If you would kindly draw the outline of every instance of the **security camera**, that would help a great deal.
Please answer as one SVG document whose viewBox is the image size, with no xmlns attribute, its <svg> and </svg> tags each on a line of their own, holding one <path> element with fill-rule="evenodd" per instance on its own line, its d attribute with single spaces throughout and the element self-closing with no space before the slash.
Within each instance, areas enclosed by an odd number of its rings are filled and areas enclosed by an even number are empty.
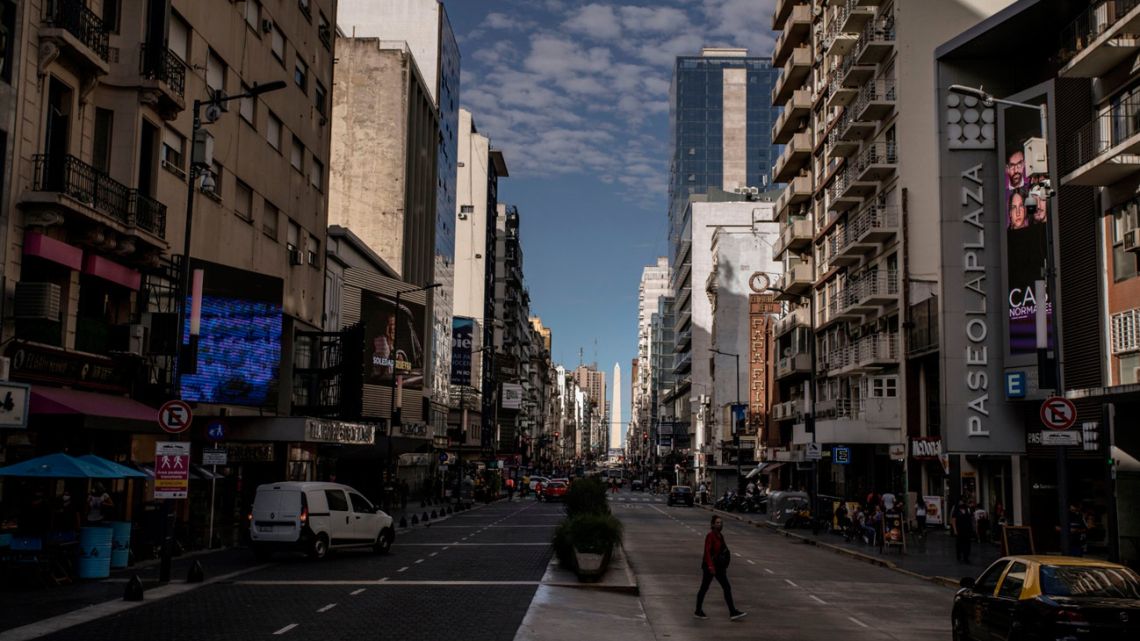
<svg viewBox="0 0 1140 641">
<path fill-rule="evenodd" d="M 204 172 L 202 176 L 200 188 L 201 192 L 214 192 L 216 188 L 216 182 L 212 172 Z"/>
<path fill-rule="evenodd" d="M 216 122 L 221 117 L 222 111 L 221 107 L 216 104 L 211 104 L 206 107 L 204 114 L 203 121 L 208 124 Z"/>
</svg>

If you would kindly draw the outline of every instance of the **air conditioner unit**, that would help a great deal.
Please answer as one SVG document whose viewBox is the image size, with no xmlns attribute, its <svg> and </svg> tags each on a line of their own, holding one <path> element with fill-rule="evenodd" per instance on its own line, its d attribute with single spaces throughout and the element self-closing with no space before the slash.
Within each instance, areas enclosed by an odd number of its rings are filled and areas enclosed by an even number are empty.
<svg viewBox="0 0 1140 641">
<path fill-rule="evenodd" d="M 47 282 L 18 282 L 15 288 L 13 316 L 18 319 L 60 321 L 61 295 L 61 289 L 58 284 Z"/>
<path fill-rule="evenodd" d="M 148 352 L 148 341 L 149 335 L 148 328 L 141 324 L 132 324 L 129 326 L 127 350 L 130 354 L 141 356 Z"/>
<path fill-rule="evenodd" d="M 303 258 L 301 250 L 295 248 L 288 250 L 289 260 L 289 264 L 293 266 L 303 265 Z"/>
<path fill-rule="evenodd" d="M 1140 228 L 1133 228 L 1135 229 L 1130 229 L 1125 232 L 1123 240 L 1124 250 L 1132 252 L 1140 252 Z"/>
<path fill-rule="evenodd" d="M 271 19 L 263 19 L 261 24 L 261 28 L 263 32 L 268 34 L 272 32 L 274 25 Z"/>
</svg>

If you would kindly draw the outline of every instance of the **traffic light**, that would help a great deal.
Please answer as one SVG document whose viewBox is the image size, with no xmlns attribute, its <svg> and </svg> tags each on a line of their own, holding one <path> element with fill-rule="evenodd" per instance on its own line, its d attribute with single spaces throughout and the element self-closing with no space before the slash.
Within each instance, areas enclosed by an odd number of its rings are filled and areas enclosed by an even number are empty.
<svg viewBox="0 0 1140 641">
<path fill-rule="evenodd" d="M 1083 450 L 1088 451 L 1099 451 L 1099 425 L 1095 422 L 1085 422 L 1082 425 Z"/>
</svg>

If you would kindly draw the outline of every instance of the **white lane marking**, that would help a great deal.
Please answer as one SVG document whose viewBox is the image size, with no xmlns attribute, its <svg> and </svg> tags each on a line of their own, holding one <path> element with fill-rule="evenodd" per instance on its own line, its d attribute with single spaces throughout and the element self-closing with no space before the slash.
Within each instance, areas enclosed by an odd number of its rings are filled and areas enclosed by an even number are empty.
<svg viewBox="0 0 1140 641">
<path fill-rule="evenodd" d="M 335 603 L 330 603 L 317 610 L 318 613 L 323 613 L 328 611 L 334 608 L 339 604 Z"/>
<path fill-rule="evenodd" d="M 429 557 L 434 557 L 438 555 L 438 552 L 433 552 L 429 554 Z"/>
<path fill-rule="evenodd" d="M 815 600 L 819 603 L 823 605 L 828 605 L 828 603 L 815 595 L 809 595 L 809 597 Z"/>
<path fill-rule="evenodd" d="M 775 574 L 772 570 L 768 568 L 764 568 L 764 571 L 769 574 Z"/>
<path fill-rule="evenodd" d="M 441 549 L 444 551 L 445 551 L 450 548 L 447 546 L 445 546 Z"/>
<path fill-rule="evenodd" d="M 747 562 L 752 565 L 755 565 L 755 562 L 753 560 L 749 559 L 748 558 Z"/>
<path fill-rule="evenodd" d="M 385 582 L 389 580 L 389 577 L 384 577 L 380 579 L 380 582 Z"/>
<path fill-rule="evenodd" d="M 742 554 L 740 553 L 734 553 L 737 558 L 742 557 Z"/>
<path fill-rule="evenodd" d="M 288 632 L 299 625 L 296 623 L 292 623 L 274 632 L 273 635 L 282 635 Z"/>
<path fill-rule="evenodd" d="M 398 569 L 397 572 L 401 573 L 404 572 L 409 569 L 409 566 L 405 566 Z"/>
<path fill-rule="evenodd" d="M 848 619 L 851 621 L 864 628 L 869 628 L 870 626 L 858 619 L 854 617 L 849 616 Z"/>
<path fill-rule="evenodd" d="M 788 579 L 785 579 L 786 583 L 787 583 L 791 586 L 796 588 L 800 587 L 797 584 L 792 581 Z"/>
<path fill-rule="evenodd" d="M 365 588 L 360 588 L 356 590 L 355 590 L 350 593 L 350 595 L 354 596 L 358 595 L 362 593 L 367 589 Z"/>
<path fill-rule="evenodd" d="M 413 563 L 418 564 L 424 562 L 424 559 L 422 558 L 418 559 Z"/>
</svg>

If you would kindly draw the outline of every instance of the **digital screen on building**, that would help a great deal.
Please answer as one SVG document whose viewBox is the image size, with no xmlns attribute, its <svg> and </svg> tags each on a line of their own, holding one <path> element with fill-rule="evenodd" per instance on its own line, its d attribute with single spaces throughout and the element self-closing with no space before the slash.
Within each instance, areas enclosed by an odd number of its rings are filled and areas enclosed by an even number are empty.
<svg viewBox="0 0 1140 641">
<path fill-rule="evenodd" d="M 1010 355 L 1036 354 L 1036 313 L 1038 303 L 1047 304 L 1036 300 L 1034 289 L 1035 282 L 1043 277 L 1045 260 L 1047 255 L 1046 228 L 1050 215 L 1050 199 L 1044 196 L 1042 181 L 1049 179 L 1048 173 L 1028 174 L 1024 146 L 1030 138 L 1041 136 L 1039 114 L 1033 110 L 1021 108 L 1004 109 L 1004 144 L 1002 184 L 1004 188 L 1003 210 L 1006 233 L 1006 254 L 1005 261 L 1008 278 L 1007 304 L 1008 308 L 1008 339 Z M 1050 348 L 1053 343 L 1053 320 L 1052 303 L 1048 301 L 1046 311 Z M 1031 104 L 1045 100 L 1044 95 L 1038 100 L 1030 100 Z"/>
<path fill-rule="evenodd" d="M 181 375 L 182 399 L 188 401 L 248 406 L 275 406 L 281 356 L 283 313 L 281 302 L 283 287 L 282 280 L 203 261 L 193 261 L 191 268 L 204 270 L 200 328 L 194 373 Z M 189 344 L 191 300 L 187 297 L 187 311 L 184 329 L 184 345 Z"/>
<path fill-rule="evenodd" d="M 361 320 L 364 325 L 366 341 L 364 359 L 364 378 L 366 383 L 378 385 L 392 385 L 394 373 L 398 372 L 402 380 L 402 389 L 423 390 L 425 352 L 424 348 L 425 310 L 424 305 L 401 299 L 397 313 L 395 297 L 371 292 L 363 291 L 361 297 Z"/>
</svg>

